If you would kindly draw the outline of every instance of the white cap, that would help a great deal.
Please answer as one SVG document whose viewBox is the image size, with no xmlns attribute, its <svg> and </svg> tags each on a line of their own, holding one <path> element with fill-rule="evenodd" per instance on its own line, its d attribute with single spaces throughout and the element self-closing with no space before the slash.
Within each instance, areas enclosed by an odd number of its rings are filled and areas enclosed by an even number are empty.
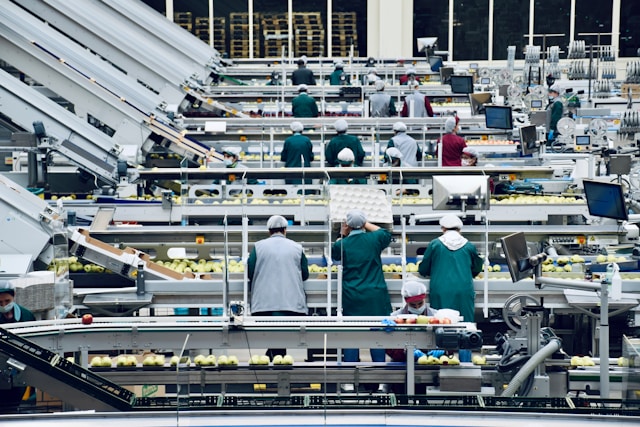
<svg viewBox="0 0 640 427">
<path fill-rule="evenodd" d="M 222 152 L 232 156 L 239 157 L 239 156 L 241 152 L 241 147 L 237 146 L 226 146 L 228 147 L 223 147 Z"/>
<path fill-rule="evenodd" d="M 384 90 L 385 86 L 385 82 L 382 80 L 377 80 L 375 83 L 375 89 L 378 91 L 380 91 Z"/>
<path fill-rule="evenodd" d="M 388 147 L 386 151 L 386 155 L 391 158 L 402 159 L 403 157 L 402 153 L 398 148 L 394 147 Z"/>
<path fill-rule="evenodd" d="M 410 83 L 410 88 L 415 89 L 419 89 L 420 87 L 420 83 L 418 81 L 414 81 Z"/>
<path fill-rule="evenodd" d="M 302 123 L 298 121 L 295 121 L 290 124 L 290 129 L 294 132 L 302 132 L 304 129 L 304 127 Z"/>
<path fill-rule="evenodd" d="M 445 133 L 451 133 L 454 129 L 456 126 L 456 121 L 454 117 L 448 117 L 445 123 L 444 127 Z"/>
<path fill-rule="evenodd" d="M 343 62 L 342 61 L 338 61 L 335 63 L 335 67 L 338 68 L 343 68 L 344 66 Z"/>
<path fill-rule="evenodd" d="M 272 229 L 287 228 L 288 224 L 288 221 L 282 216 L 278 215 L 274 215 L 269 218 L 267 224 L 267 229 L 272 230 Z"/>
<path fill-rule="evenodd" d="M 427 292 L 426 286 L 422 283 L 418 281 L 411 280 L 404 283 L 401 290 L 401 294 L 404 299 L 413 297 L 426 295 L 426 290 Z"/>
<path fill-rule="evenodd" d="M 559 94 L 561 91 L 561 90 L 558 84 L 553 84 L 553 85 L 549 87 L 548 91 L 551 92 L 555 92 Z"/>
<path fill-rule="evenodd" d="M 3 293 L 7 293 L 13 295 L 11 296 L 15 296 L 15 288 L 13 284 L 9 281 L 5 280 L 0 280 L 0 294 Z"/>
<path fill-rule="evenodd" d="M 346 223 L 350 228 L 355 229 L 359 229 L 363 227 L 367 221 L 366 215 L 362 210 L 354 209 L 347 213 L 346 218 Z"/>
<path fill-rule="evenodd" d="M 374 67 L 370 67 L 372 68 L 369 68 L 368 74 L 377 74 L 377 69 Z"/>
<path fill-rule="evenodd" d="M 439 223 L 441 227 L 448 229 L 456 229 L 461 230 L 463 226 L 461 219 L 457 216 L 453 214 L 447 214 L 440 219 Z"/>
<path fill-rule="evenodd" d="M 416 74 L 416 70 L 413 68 L 408 68 L 406 72 L 407 75 L 413 74 L 414 75 Z"/>
<path fill-rule="evenodd" d="M 346 162 L 352 162 L 356 159 L 355 158 L 353 151 L 350 149 L 345 147 L 337 154 L 337 158 L 339 161 Z"/>
<path fill-rule="evenodd" d="M 467 146 L 461 151 L 464 153 L 472 157 L 478 158 L 479 153 L 475 148 Z"/>
<path fill-rule="evenodd" d="M 396 131 L 401 132 L 405 132 L 407 131 L 407 127 L 405 123 L 400 121 L 393 123 L 393 130 Z"/>
<path fill-rule="evenodd" d="M 348 124 L 346 120 L 344 119 L 339 119 L 335 121 L 333 125 L 336 131 L 341 132 L 346 132 L 348 128 Z"/>
<path fill-rule="evenodd" d="M 304 92 L 308 91 L 308 86 L 305 84 L 300 84 L 298 87 L 298 92 Z"/>
</svg>

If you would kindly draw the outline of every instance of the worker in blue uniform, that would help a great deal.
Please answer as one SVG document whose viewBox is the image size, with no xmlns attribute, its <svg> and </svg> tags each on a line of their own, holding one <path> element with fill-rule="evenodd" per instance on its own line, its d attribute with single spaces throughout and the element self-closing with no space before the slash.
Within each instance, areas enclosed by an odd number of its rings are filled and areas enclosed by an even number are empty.
<svg viewBox="0 0 640 427">
<path fill-rule="evenodd" d="M 453 214 L 447 214 L 440 219 L 439 223 L 443 233 L 439 238 L 432 240 L 426 249 L 418 271 L 424 277 L 430 277 L 430 305 L 436 309 L 448 308 L 459 311 L 465 322 L 473 322 L 475 310 L 475 292 L 473 282 L 473 278 L 481 272 L 483 267 L 483 260 L 478 254 L 476 247 L 460 234 L 463 224 L 459 217 Z"/>
<path fill-rule="evenodd" d="M 341 225 L 340 238 L 332 245 L 331 258 L 336 261 L 341 261 L 342 267 L 342 315 L 347 316 L 387 316 L 391 311 L 390 299 L 382 268 L 381 252 L 388 247 L 391 241 L 391 235 L 389 231 L 367 221 L 366 213 L 358 209 L 347 212 L 346 219 Z M 359 349 L 343 349 L 345 362 L 354 362 L 359 360 Z M 385 349 L 371 349 L 371 359 L 375 362 L 385 362 Z"/>
<path fill-rule="evenodd" d="M 283 148 L 281 152 L 281 160 L 284 164 L 285 168 L 289 168 L 310 167 L 313 160 L 314 160 L 313 145 L 310 139 L 306 136 L 302 134 L 304 127 L 302 123 L 298 121 L 294 121 L 290 125 L 293 135 L 289 136 L 284 142 Z M 286 184 L 302 184 L 302 179 L 290 179 L 286 180 Z M 305 184 L 310 184 L 312 180 L 305 180 Z"/>
</svg>

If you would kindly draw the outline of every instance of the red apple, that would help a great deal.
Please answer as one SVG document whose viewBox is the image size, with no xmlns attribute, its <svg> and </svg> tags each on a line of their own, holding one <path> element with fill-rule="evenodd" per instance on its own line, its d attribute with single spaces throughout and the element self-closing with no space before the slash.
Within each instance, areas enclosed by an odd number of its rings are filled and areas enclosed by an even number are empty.
<svg viewBox="0 0 640 427">
<path fill-rule="evenodd" d="M 410 317 L 406 319 L 406 323 L 409 324 L 416 324 L 417 320 L 417 318 L 415 317 Z"/>
<path fill-rule="evenodd" d="M 431 319 L 430 317 L 429 323 L 432 324 L 439 324 L 440 322 L 438 318 L 434 317 L 432 317 Z"/>
<path fill-rule="evenodd" d="M 82 323 L 83 324 L 87 325 L 92 324 L 93 320 L 93 316 L 90 314 L 84 314 L 81 319 Z"/>
<path fill-rule="evenodd" d="M 452 323 L 450 319 L 448 318 L 443 318 L 440 323 L 443 324 L 450 324 Z"/>
<path fill-rule="evenodd" d="M 395 320 L 395 323 L 398 324 L 403 324 L 405 323 L 405 319 L 401 317 L 397 317 Z"/>
</svg>

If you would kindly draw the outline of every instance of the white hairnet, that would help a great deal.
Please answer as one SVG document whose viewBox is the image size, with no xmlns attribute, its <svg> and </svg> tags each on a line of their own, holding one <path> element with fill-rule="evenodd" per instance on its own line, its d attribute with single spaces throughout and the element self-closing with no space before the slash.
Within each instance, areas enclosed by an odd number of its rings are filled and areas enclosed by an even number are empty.
<svg viewBox="0 0 640 427">
<path fill-rule="evenodd" d="M 461 230 L 463 226 L 461 219 L 457 216 L 453 214 L 447 214 L 440 219 L 439 223 L 441 227 L 448 229 L 457 229 Z"/>
<path fill-rule="evenodd" d="M 404 299 L 417 296 L 426 296 L 426 287 L 422 282 L 411 280 L 404 283 L 401 290 L 401 294 Z"/>
<path fill-rule="evenodd" d="M 302 132 L 304 129 L 304 127 L 302 123 L 298 121 L 295 121 L 290 124 L 290 129 L 294 132 Z"/>
<path fill-rule="evenodd" d="M 346 218 L 346 223 L 350 228 L 355 229 L 359 229 L 363 227 L 367 221 L 366 215 L 362 210 L 354 209 L 347 213 Z"/>
<path fill-rule="evenodd" d="M 456 126 L 456 121 L 454 117 L 449 117 L 445 122 L 444 129 L 445 133 L 451 133 L 454 129 Z"/>
<path fill-rule="evenodd" d="M 348 128 L 348 124 L 346 120 L 344 119 L 339 119 L 335 121 L 333 127 L 334 125 L 335 130 L 339 132 L 346 132 Z"/>
<path fill-rule="evenodd" d="M 416 70 L 413 68 L 409 68 L 408 70 L 407 68 L 406 74 L 409 75 L 414 75 L 416 74 Z"/>
<path fill-rule="evenodd" d="M 393 123 L 393 130 L 396 131 L 401 132 L 405 132 L 407 131 L 407 127 L 405 123 L 400 121 Z"/>
<path fill-rule="evenodd" d="M 343 68 L 344 66 L 343 62 L 339 61 L 335 63 L 335 68 Z"/>
<path fill-rule="evenodd" d="M 352 150 L 348 148 L 344 148 L 337 154 L 337 159 L 343 162 L 352 162 L 356 159 Z"/>
<path fill-rule="evenodd" d="M 237 146 L 227 146 L 222 149 L 223 153 L 225 153 L 232 156 L 239 157 L 239 156 L 241 152 L 241 147 Z"/>
<path fill-rule="evenodd" d="M 420 87 L 420 83 L 418 81 L 414 81 L 410 83 L 410 88 L 413 89 L 419 89 Z"/>
<path fill-rule="evenodd" d="M 298 92 L 304 92 L 308 91 L 308 86 L 305 84 L 300 84 L 298 87 Z"/>
<path fill-rule="evenodd" d="M 553 84 L 553 85 L 549 87 L 548 91 L 551 92 L 555 92 L 559 94 L 561 91 L 561 90 L 558 84 Z"/>
<path fill-rule="evenodd" d="M 10 281 L 4 280 L 0 280 L 0 293 L 9 293 L 10 295 L 15 296 L 15 290 L 14 286 Z"/>
<path fill-rule="evenodd" d="M 287 228 L 288 224 L 288 221 L 282 216 L 278 215 L 274 215 L 269 218 L 267 224 L 267 229 L 272 230 L 272 229 Z"/>
<path fill-rule="evenodd" d="M 384 90 L 385 86 L 385 82 L 382 80 L 377 80 L 375 83 L 375 89 L 378 91 L 380 91 Z"/>
<path fill-rule="evenodd" d="M 402 159 L 403 157 L 402 153 L 398 148 L 394 147 L 388 147 L 386 151 L 386 155 L 391 158 Z"/>
<path fill-rule="evenodd" d="M 479 154 L 479 153 L 475 148 L 467 146 L 467 147 L 464 148 L 462 152 L 472 157 L 477 158 Z"/>
</svg>

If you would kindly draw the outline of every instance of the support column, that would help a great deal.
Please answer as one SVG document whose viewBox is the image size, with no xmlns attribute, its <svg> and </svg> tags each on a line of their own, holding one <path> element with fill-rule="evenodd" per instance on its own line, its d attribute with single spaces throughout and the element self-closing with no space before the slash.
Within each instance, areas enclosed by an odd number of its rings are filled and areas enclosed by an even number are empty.
<svg viewBox="0 0 640 427">
<path fill-rule="evenodd" d="M 413 0 L 368 0 L 367 5 L 367 53 L 368 57 L 386 58 L 413 57 L 413 48 L 415 41 L 413 33 Z"/>
<path fill-rule="evenodd" d="M 620 54 L 619 50 L 620 38 L 620 29 L 621 7 L 621 0 L 613 0 L 612 10 L 612 14 L 611 43 L 615 57 L 615 58 L 619 58 Z"/>
</svg>

